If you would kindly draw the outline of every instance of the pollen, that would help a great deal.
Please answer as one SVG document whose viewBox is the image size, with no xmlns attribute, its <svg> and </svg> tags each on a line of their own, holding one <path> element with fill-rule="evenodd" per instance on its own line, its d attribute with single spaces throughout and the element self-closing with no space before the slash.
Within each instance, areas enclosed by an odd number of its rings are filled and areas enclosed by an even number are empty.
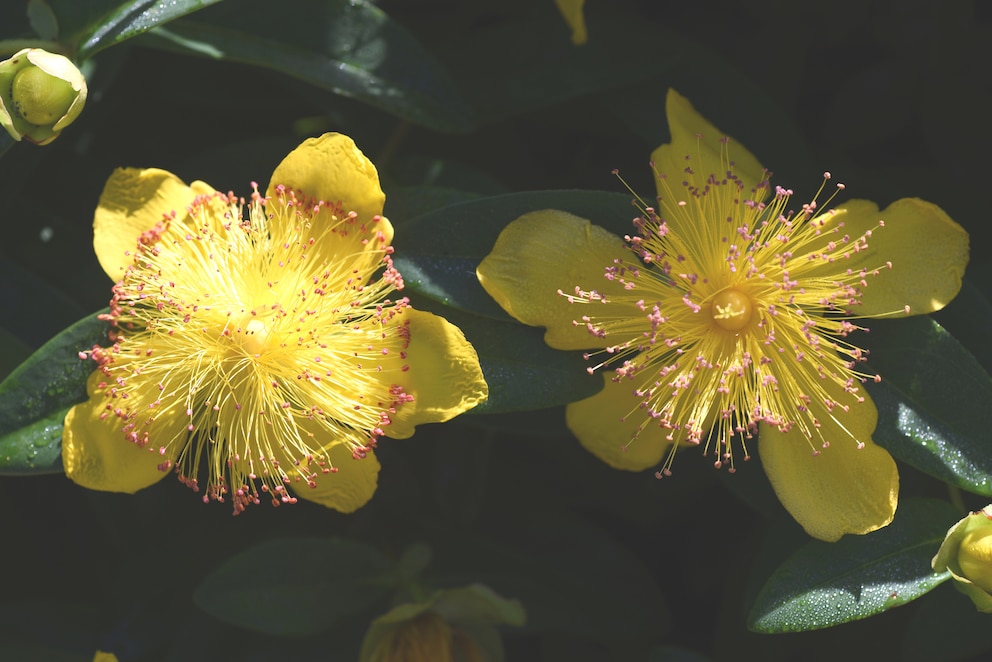
<svg viewBox="0 0 992 662">
<path fill-rule="evenodd" d="M 874 269 L 849 269 L 847 257 L 867 248 L 873 232 L 883 231 L 884 223 L 856 236 L 845 229 L 843 209 L 828 209 L 842 185 L 824 195 L 831 178 L 827 172 L 817 193 L 796 211 L 789 211 L 793 191 L 771 184 L 768 173 L 749 186 L 736 175 L 724 140 L 721 173 L 696 173 L 689 155 L 682 173 L 656 173 L 661 194 L 654 205 L 637 198 L 641 215 L 633 221 L 637 234 L 625 237 L 631 253 L 606 269 L 605 278 L 622 283 L 623 291 L 608 298 L 617 314 L 607 306 L 590 307 L 592 313 L 575 322 L 606 343 L 605 349 L 589 354 L 591 371 L 608 371 L 613 381 L 629 386 L 631 400 L 628 418 L 639 421 L 628 446 L 650 425 L 665 429 L 672 448 L 657 476 L 669 475 L 677 448 L 697 444 L 714 457 L 714 466 L 734 469 L 736 447 L 749 459 L 747 447 L 761 423 L 783 431 L 800 430 L 814 455 L 835 442 L 863 444 L 852 436 L 834 440 L 823 435 L 821 421 L 830 416 L 844 431 L 843 415 L 864 401 L 861 383 L 879 376 L 863 371 L 867 353 L 849 340 L 863 328 L 856 324 L 862 293 L 875 273 L 892 265 L 880 264 Z M 568 297 L 571 302 L 591 302 L 602 296 L 577 288 Z"/>
<path fill-rule="evenodd" d="M 404 360 L 411 333 L 402 315 L 408 300 L 393 296 L 404 284 L 392 264 L 389 243 L 377 227 L 382 217 L 360 220 L 337 203 L 300 197 L 280 185 L 268 199 L 255 190 L 250 199 L 215 192 L 195 198 L 185 216 L 169 215 L 153 230 L 143 234 L 122 280 L 115 285 L 108 318 L 116 329 L 114 346 L 100 354 L 108 416 L 116 416 L 123 438 L 164 458 L 159 469 L 172 471 L 206 501 L 232 501 L 235 514 L 264 499 L 276 505 L 296 502 L 291 490 L 334 479 L 330 449 L 345 446 L 356 460 L 367 456 L 399 407 L 411 399 L 396 382 L 409 367 Z"/>
</svg>

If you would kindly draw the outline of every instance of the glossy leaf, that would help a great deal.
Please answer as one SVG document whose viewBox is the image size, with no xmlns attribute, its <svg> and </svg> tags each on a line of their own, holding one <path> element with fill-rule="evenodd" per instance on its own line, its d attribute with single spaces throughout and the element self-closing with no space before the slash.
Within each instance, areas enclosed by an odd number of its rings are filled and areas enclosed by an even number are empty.
<svg viewBox="0 0 992 662">
<path fill-rule="evenodd" d="M 339 538 L 287 538 L 270 540 L 253 546 L 233 556 L 204 578 L 193 594 L 195 604 L 213 617 L 237 627 L 277 636 L 301 636 L 318 633 L 345 619 L 368 611 L 369 620 L 375 615 L 373 608 L 384 599 L 395 579 L 391 562 L 371 545 Z"/>
<path fill-rule="evenodd" d="M 170 0 L 166 3 L 159 0 L 132 0 L 124 2 L 120 0 L 51 0 L 52 12 L 60 27 L 61 37 L 64 42 L 75 44 L 77 49 L 76 58 L 81 61 L 104 49 L 141 34 L 166 23 L 220 1 L 216 0 Z"/>
<path fill-rule="evenodd" d="M 68 328 L 40 348 L 0 383 L 0 474 L 58 473 L 62 471 L 60 451 L 64 415 L 71 406 L 86 399 L 86 380 L 95 368 L 94 362 L 79 359 L 78 353 L 97 344 L 106 344 L 107 324 L 90 315 Z"/>
<path fill-rule="evenodd" d="M 992 456 L 989 452 L 989 441 L 992 429 L 992 380 L 968 351 L 938 323 L 926 316 L 890 321 L 872 321 L 868 338 L 871 348 L 870 365 L 882 375 L 882 383 L 868 385 L 869 391 L 879 410 L 879 423 L 873 439 L 900 460 L 942 480 L 978 494 L 992 496 Z"/>
<path fill-rule="evenodd" d="M 464 132 L 473 128 L 475 121 L 472 110 L 458 94 L 447 73 L 428 51 L 408 32 L 371 3 L 360 0 L 293 0 L 274 10 L 269 0 L 242 0 L 219 5 L 189 19 L 184 19 L 152 34 L 142 43 L 199 56 L 206 56 L 262 67 L 338 94 L 357 99 L 394 115 L 440 131 Z"/>
<path fill-rule="evenodd" d="M 527 212 L 543 209 L 559 209 L 581 216 L 620 234 L 630 231 L 632 218 L 636 215 L 629 195 L 590 191 L 543 191 L 510 194 L 480 199 L 453 205 L 424 215 L 405 224 L 393 240 L 396 251 L 394 262 L 409 288 L 452 307 L 500 320 L 510 319 L 482 288 L 475 275 L 475 268 L 492 249 L 498 235 L 507 224 Z"/>
<path fill-rule="evenodd" d="M 512 320 L 494 320 L 439 306 L 419 306 L 441 315 L 460 328 L 478 352 L 484 375 L 489 387 L 488 400 L 471 410 L 469 414 L 489 414 L 542 409 L 562 405 L 591 396 L 601 388 L 603 383 L 601 377 L 588 375 L 586 371 L 588 365 L 579 352 L 565 352 L 549 348 L 543 339 L 545 330 L 522 325 Z"/>
<path fill-rule="evenodd" d="M 930 561 L 950 526 L 961 515 L 943 500 L 907 499 L 900 503 L 895 520 L 888 527 L 864 536 L 846 536 L 834 543 L 811 541 L 797 551 L 776 570 L 763 586 L 748 616 L 748 629 L 763 633 L 799 632 L 825 628 L 868 617 L 914 600 L 948 579 L 949 575 L 931 571 Z"/>
</svg>

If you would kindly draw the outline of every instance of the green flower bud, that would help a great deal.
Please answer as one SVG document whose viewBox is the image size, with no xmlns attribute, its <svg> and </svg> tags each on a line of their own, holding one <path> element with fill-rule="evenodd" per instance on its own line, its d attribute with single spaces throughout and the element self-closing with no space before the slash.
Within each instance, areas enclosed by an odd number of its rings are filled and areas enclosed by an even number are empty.
<svg viewBox="0 0 992 662">
<path fill-rule="evenodd" d="M 51 53 L 41 49 L 24 49 L 0 63 L 0 123 L 15 140 L 23 138 L 40 145 L 48 144 L 56 138 L 62 130 L 76 119 L 82 110 L 87 96 L 87 87 L 84 77 L 71 61 L 64 56 Z"/>
<path fill-rule="evenodd" d="M 992 504 L 979 511 L 975 512 L 961 520 L 949 529 L 947 534 L 932 562 L 933 569 L 937 572 L 949 572 L 959 590 L 969 596 L 981 612 L 992 613 Z"/>
</svg>

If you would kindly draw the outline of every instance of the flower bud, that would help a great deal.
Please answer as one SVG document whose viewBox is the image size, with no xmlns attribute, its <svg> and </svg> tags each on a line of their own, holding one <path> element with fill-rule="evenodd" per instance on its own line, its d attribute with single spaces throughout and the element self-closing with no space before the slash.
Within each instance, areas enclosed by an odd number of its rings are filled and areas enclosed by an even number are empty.
<svg viewBox="0 0 992 662">
<path fill-rule="evenodd" d="M 949 529 L 946 537 L 932 561 L 932 566 L 935 572 L 948 571 L 955 582 L 955 586 L 972 599 L 979 611 L 992 614 L 992 504 L 979 511 L 975 512 L 961 520 Z"/>
<path fill-rule="evenodd" d="M 360 662 L 481 662 L 503 659 L 498 625 L 522 625 L 525 617 L 522 605 L 516 601 L 503 598 L 484 586 L 476 584 L 463 588 L 447 589 L 436 592 L 424 602 L 400 604 L 373 621 L 363 640 Z"/>
<path fill-rule="evenodd" d="M 0 63 L 0 123 L 15 140 L 25 139 L 40 145 L 48 144 L 56 138 L 62 130 L 76 119 L 82 110 L 87 96 L 87 87 L 84 77 L 71 61 L 62 55 L 50 53 L 44 50 L 31 48 L 22 50 Z"/>
</svg>

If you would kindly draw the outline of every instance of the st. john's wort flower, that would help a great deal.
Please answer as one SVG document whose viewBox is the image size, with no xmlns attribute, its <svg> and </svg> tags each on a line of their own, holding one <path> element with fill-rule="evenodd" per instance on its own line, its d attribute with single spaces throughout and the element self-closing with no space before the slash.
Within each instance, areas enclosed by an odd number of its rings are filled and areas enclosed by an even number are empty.
<svg viewBox="0 0 992 662">
<path fill-rule="evenodd" d="M 109 315 L 115 341 L 111 348 L 91 350 L 99 366 L 88 382 L 90 398 L 67 413 L 63 438 L 63 460 L 68 477 L 91 489 L 134 492 L 173 472 L 205 500 L 232 501 L 236 513 L 263 499 L 277 504 L 304 498 L 347 513 L 368 502 L 375 490 L 379 466 L 373 451 L 381 437 L 409 438 L 418 424 L 445 421 L 485 400 L 488 392 L 475 351 L 457 328 L 439 316 L 415 310 L 397 294 L 404 284 L 391 262 L 393 227 L 381 214 L 384 200 L 376 170 L 346 135 L 330 134 L 303 142 L 276 169 L 264 196 L 256 189 L 249 199 L 218 192 L 199 180 L 188 186 L 166 170 L 118 169 L 107 182 L 94 217 L 94 246 L 102 267 L 115 282 Z"/>
<path fill-rule="evenodd" d="M 665 104 L 672 140 L 652 153 L 658 193 L 657 204 L 641 203 L 634 234 L 623 239 L 568 213 L 552 210 L 533 212 L 509 224 L 476 271 L 483 286 L 506 311 L 524 323 L 547 327 L 546 342 L 557 349 L 591 349 L 589 371 L 603 373 L 604 387 L 598 394 L 567 406 L 567 423 L 584 447 L 615 468 L 638 470 L 661 465 L 658 476 L 669 475 L 677 447 L 697 444 L 713 455 L 715 467 L 735 468 L 735 457 L 747 459 L 749 441 L 760 430 L 760 459 L 781 502 L 810 535 L 832 541 L 847 533 L 864 534 L 890 523 L 897 505 L 898 472 L 889 453 L 871 441 L 878 414 L 862 383 L 878 377 L 864 369 L 865 352 L 857 345 L 864 318 L 925 314 L 940 309 L 957 294 L 968 256 L 968 234 L 936 206 L 918 199 L 901 199 L 882 211 L 869 201 L 851 200 L 828 209 L 817 198 L 790 212 L 792 191 L 770 184 L 769 175 L 743 146 L 718 131 L 673 90 Z"/>
</svg>

